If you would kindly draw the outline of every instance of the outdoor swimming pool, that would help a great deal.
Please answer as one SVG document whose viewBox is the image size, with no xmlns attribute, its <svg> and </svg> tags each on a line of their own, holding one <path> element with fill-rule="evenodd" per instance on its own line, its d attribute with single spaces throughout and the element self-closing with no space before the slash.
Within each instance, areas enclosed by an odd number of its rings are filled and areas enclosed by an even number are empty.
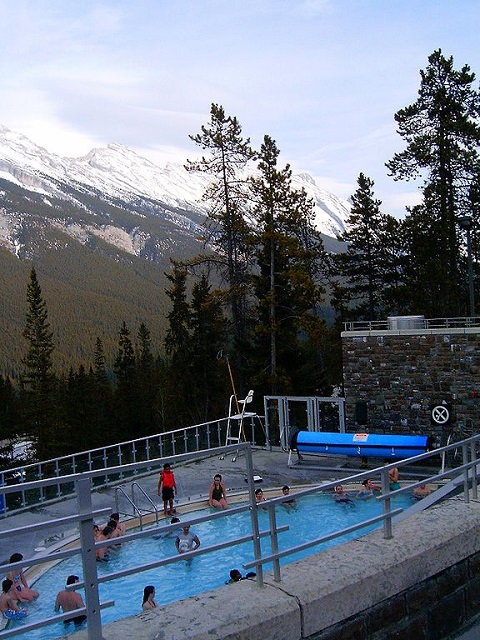
<svg viewBox="0 0 480 640">
<path fill-rule="evenodd" d="M 245 543 L 230 548 L 203 555 L 174 564 L 135 574 L 100 585 L 100 601 L 115 599 L 115 606 L 102 610 L 102 623 L 107 623 L 140 612 L 144 585 L 155 585 L 157 605 L 162 605 L 224 585 L 232 568 L 237 568 L 244 574 L 243 563 L 253 560 L 253 543 Z M 336 503 L 331 495 L 319 494 L 304 497 L 293 507 L 277 506 L 277 526 L 289 525 L 289 531 L 279 534 L 279 549 L 285 549 L 365 520 L 381 513 L 383 504 L 373 499 L 354 500 L 354 505 Z M 111 558 L 108 563 L 98 563 L 98 574 L 105 575 L 119 570 L 175 555 L 175 533 L 158 538 L 148 537 L 126 543 Z M 39 598 L 27 606 L 29 614 L 25 622 L 31 622 L 51 616 L 57 592 L 63 588 L 68 575 L 75 574 L 82 578 L 81 556 L 77 555 L 57 564 L 34 583 L 40 594 Z M 251 533 L 251 522 L 249 512 L 231 515 L 208 522 L 200 523 L 191 529 L 199 536 L 203 547 Z M 59 637 L 65 633 L 64 624 L 60 622 L 28 633 L 28 640 L 46 640 Z M 282 565 L 319 552 L 323 549 L 366 533 L 367 528 L 346 537 L 320 545 L 281 560 Z M 407 495 L 392 499 L 392 508 L 411 506 L 411 500 Z M 260 530 L 268 529 L 268 510 L 259 509 Z M 179 516 L 182 520 L 193 519 L 208 512 L 204 509 Z M 262 553 L 268 553 L 270 548 L 269 537 L 262 539 Z M 11 624 L 16 627 L 26 623 L 16 622 Z M 73 632 L 73 625 L 67 625 L 68 630 Z M 271 570 L 271 566 L 265 565 L 265 571 Z M 27 633 L 15 637 L 27 638 Z M 153 526 L 152 531 L 154 536 L 157 528 Z"/>
</svg>

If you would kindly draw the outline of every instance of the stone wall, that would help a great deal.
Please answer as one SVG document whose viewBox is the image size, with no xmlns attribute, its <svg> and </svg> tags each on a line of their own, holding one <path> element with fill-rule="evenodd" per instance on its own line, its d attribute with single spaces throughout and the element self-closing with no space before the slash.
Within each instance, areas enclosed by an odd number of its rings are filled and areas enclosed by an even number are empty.
<svg viewBox="0 0 480 640">
<path fill-rule="evenodd" d="M 457 633 L 465 623 L 474 619 L 478 614 L 480 602 L 480 577 L 478 573 L 480 562 L 480 552 L 471 557 L 408 589 L 403 592 L 380 603 L 309 638 L 309 640 L 347 640 L 360 639 L 381 640 L 436 640 L 449 637 L 453 633 Z"/>
<path fill-rule="evenodd" d="M 438 444 L 445 439 L 445 432 L 455 428 L 467 437 L 477 430 L 480 404 L 480 334 L 478 328 L 457 330 L 429 330 L 342 332 L 342 341 L 344 390 L 346 401 L 347 431 L 359 428 L 359 407 L 366 406 L 367 426 L 372 432 L 419 433 L 434 436 Z M 452 425 L 440 425 L 431 420 L 431 405 L 447 404 L 452 420 Z"/>
</svg>

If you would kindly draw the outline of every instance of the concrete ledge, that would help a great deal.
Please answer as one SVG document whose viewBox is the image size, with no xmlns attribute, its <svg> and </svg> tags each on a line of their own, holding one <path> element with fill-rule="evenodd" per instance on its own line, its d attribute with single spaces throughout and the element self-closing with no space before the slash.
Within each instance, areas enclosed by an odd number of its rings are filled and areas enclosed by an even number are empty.
<svg viewBox="0 0 480 640">
<path fill-rule="evenodd" d="M 130 639 L 155 640 L 263 640 L 298 640 L 316 635 L 326 629 L 416 585 L 480 551 L 480 502 L 467 503 L 456 497 L 394 525 L 394 539 L 384 540 L 382 530 L 371 533 L 361 539 L 343 544 L 306 559 L 281 567 L 282 582 L 277 583 L 267 574 L 264 588 L 260 589 L 253 580 L 231 585 L 106 625 L 103 634 L 106 640 Z M 66 636 L 77 640 L 87 640 L 87 631 L 82 631 Z"/>
<path fill-rule="evenodd" d="M 301 638 L 301 622 L 300 609 L 296 600 L 277 587 L 266 585 L 261 590 L 253 580 L 245 580 L 209 592 L 129 617 L 104 626 L 103 633 L 105 640 L 164 640 L 263 640 L 267 637 L 282 640 Z M 78 640 L 88 640 L 88 635 L 86 629 L 66 636 Z"/>
</svg>

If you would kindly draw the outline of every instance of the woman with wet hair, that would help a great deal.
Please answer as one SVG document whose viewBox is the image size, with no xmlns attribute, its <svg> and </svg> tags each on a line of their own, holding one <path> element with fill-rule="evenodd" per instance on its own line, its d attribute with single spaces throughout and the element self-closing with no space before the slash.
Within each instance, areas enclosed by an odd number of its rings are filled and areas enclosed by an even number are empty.
<svg viewBox="0 0 480 640">
<path fill-rule="evenodd" d="M 16 591 L 18 600 L 22 602 L 28 602 L 33 600 L 38 597 L 39 593 L 29 587 L 22 568 L 17 567 L 7 573 L 7 578 L 13 582 L 13 587 Z M 22 561 L 23 557 L 22 553 L 15 553 L 10 556 L 9 562 L 14 563 Z"/>
</svg>

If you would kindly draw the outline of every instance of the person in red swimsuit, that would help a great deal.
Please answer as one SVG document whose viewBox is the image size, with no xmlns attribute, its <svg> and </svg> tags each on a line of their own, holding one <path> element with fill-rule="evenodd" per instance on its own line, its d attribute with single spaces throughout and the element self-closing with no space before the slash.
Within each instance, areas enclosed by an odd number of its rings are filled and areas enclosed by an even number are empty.
<svg viewBox="0 0 480 640">
<path fill-rule="evenodd" d="M 158 484 L 158 495 L 161 495 L 164 505 L 164 515 L 173 515 L 176 511 L 174 508 L 173 503 L 174 497 L 177 490 L 174 474 L 169 463 L 165 463 L 163 469 L 160 473 Z"/>
</svg>

